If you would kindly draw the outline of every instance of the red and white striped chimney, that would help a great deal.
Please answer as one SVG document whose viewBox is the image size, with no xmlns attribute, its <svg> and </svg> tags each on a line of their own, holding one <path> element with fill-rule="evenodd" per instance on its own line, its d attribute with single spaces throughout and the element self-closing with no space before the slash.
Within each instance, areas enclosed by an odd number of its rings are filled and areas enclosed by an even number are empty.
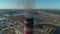
<svg viewBox="0 0 60 34">
<path fill-rule="evenodd" d="M 24 15 L 26 19 L 24 21 L 24 34 L 33 34 L 33 21 L 32 12 L 31 14 L 33 7 L 34 9 L 34 0 L 24 0 L 23 4 L 24 2 L 23 6 L 24 4 L 24 9 L 23 7 L 24 11 Z"/>
<path fill-rule="evenodd" d="M 24 34 L 33 34 L 33 18 L 29 18 L 29 19 L 24 20 Z"/>
</svg>

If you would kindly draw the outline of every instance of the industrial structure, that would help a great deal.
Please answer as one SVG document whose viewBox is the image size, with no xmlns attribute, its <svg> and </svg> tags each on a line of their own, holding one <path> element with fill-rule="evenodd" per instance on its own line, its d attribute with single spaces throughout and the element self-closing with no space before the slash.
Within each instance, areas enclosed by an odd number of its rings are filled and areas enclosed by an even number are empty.
<svg viewBox="0 0 60 34">
<path fill-rule="evenodd" d="M 34 23 L 32 15 L 32 10 L 34 7 L 35 6 L 34 3 L 35 0 L 25 0 L 23 5 L 24 9 L 23 7 L 24 11 L 24 18 L 25 16 L 24 23 L 24 34 L 33 34 L 33 23 Z"/>
</svg>

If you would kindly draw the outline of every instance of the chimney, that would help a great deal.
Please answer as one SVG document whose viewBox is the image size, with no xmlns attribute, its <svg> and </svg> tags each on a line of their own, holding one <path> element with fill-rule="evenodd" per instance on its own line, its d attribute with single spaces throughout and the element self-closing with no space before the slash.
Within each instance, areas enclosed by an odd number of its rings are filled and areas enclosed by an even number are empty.
<svg viewBox="0 0 60 34">
<path fill-rule="evenodd" d="M 24 5 L 23 3 L 24 7 L 24 15 L 26 19 L 24 21 L 24 34 L 33 34 L 33 21 L 32 12 L 31 14 L 33 7 L 34 9 L 34 0 L 24 0 Z"/>
</svg>

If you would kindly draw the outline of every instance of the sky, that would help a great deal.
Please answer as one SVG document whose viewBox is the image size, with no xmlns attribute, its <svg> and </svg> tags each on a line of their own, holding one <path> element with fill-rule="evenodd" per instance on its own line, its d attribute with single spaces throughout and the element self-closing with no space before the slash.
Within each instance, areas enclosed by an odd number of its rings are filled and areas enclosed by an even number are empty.
<svg viewBox="0 0 60 34">
<path fill-rule="evenodd" d="M 46 9 L 60 9 L 60 0 L 36 0 L 36 5 L 37 7 L 35 8 Z"/>
<path fill-rule="evenodd" d="M 34 8 L 41 9 L 60 9 L 60 0 L 35 0 L 35 3 Z M 23 9 L 23 4 L 22 6 L 23 2 L 20 0 L 0 0 L 0 9 Z"/>
<path fill-rule="evenodd" d="M 18 5 L 19 0 L 0 0 L 0 9 L 18 9 L 19 8 Z M 21 9 L 21 6 L 20 7 Z"/>
</svg>

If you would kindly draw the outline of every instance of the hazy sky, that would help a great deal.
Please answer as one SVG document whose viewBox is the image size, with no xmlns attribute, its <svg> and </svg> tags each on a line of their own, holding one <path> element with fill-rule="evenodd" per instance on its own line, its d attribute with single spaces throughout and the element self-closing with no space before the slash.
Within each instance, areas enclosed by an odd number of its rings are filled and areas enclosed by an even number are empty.
<svg viewBox="0 0 60 34">
<path fill-rule="evenodd" d="M 18 1 L 20 0 L 0 0 L 0 9 L 13 9 L 16 8 L 14 9 L 18 8 Z M 21 6 L 20 5 L 20 7 L 21 7 Z"/>
<path fill-rule="evenodd" d="M 35 4 L 35 8 L 44 9 L 60 9 L 60 0 L 36 0 Z M 0 9 L 22 9 L 23 7 L 22 3 L 18 3 L 22 1 L 18 0 L 0 0 Z M 20 4 L 20 5 L 19 6 L 19 4 Z"/>
<path fill-rule="evenodd" d="M 60 9 L 60 0 L 37 0 L 36 2 L 37 8 L 41 8 L 48 9 Z"/>
</svg>

